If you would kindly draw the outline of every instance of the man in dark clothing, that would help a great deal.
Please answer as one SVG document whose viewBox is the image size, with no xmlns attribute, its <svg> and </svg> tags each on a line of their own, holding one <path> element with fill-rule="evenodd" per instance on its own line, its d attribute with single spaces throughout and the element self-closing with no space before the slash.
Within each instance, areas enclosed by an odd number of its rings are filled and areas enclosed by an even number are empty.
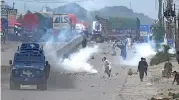
<svg viewBox="0 0 179 100">
<path fill-rule="evenodd" d="M 145 70 L 145 75 L 147 76 L 148 64 L 145 58 L 144 58 Z"/>
<path fill-rule="evenodd" d="M 138 69 L 141 82 L 142 80 L 143 82 L 143 80 L 145 69 L 144 57 L 143 59 L 142 57 L 140 62 L 139 60 Z"/>
<path fill-rule="evenodd" d="M 179 65 L 179 51 L 177 51 L 176 55 L 176 59 Z"/>
<path fill-rule="evenodd" d="M 173 85 L 176 80 L 177 84 L 178 86 L 179 84 L 179 73 L 176 71 L 172 72 L 174 73 L 174 76 Z"/>
<path fill-rule="evenodd" d="M 165 63 L 164 68 L 164 72 L 163 70 L 164 75 L 162 76 L 169 78 L 171 77 L 172 69 L 172 64 L 169 60 Z"/>
<path fill-rule="evenodd" d="M 88 38 L 89 33 L 87 28 L 86 30 L 85 28 L 84 33 L 84 35 Z"/>
<path fill-rule="evenodd" d="M 87 41 L 86 37 L 84 37 L 82 43 L 82 48 L 85 48 L 87 45 Z"/>
</svg>

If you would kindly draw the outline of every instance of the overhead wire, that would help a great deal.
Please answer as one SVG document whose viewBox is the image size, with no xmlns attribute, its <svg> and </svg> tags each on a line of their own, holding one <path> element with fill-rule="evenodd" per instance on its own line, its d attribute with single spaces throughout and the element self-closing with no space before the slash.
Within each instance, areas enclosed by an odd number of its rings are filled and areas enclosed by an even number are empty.
<svg viewBox="0 0 179 100">
<path fill-rule="evenodd" d="M 18 1 L 29 2 L 42 3 L 64 3 L 77 2 L 81 2 L 92 1 L 94 0 L 81 0 L 67 1 L 54 1 L 40 0 L 15 0 Z"/>
</svg>

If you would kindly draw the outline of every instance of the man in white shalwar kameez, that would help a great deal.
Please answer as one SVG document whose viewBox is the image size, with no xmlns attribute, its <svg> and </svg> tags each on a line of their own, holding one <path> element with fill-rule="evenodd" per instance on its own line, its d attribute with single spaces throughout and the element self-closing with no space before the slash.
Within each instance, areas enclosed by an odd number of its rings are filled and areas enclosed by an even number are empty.
<svg viewBox="0 0 179 100">
<path fill-rule="evenodd" d="M 108 61 L 106 57 L 105 56 L 102 60 L 104 63 L 104 72 L 110 77 L 111 76 L 111 72 L 112 68 L 109 61 Z"/>
</svg>

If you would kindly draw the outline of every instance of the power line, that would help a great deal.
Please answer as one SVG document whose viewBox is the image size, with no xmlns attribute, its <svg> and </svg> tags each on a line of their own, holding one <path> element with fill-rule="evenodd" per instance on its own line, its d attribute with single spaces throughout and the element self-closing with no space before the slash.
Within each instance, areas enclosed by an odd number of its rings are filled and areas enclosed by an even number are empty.
<svg viewBox="0 0 179 100">
<path fill-rule="evenodd" d="M 42 3 L 64 3 L 77 2 L 81 2 L 90 1 L 94 1 L 92 0 L 82 0 L 68 1 L 48 1 L 44 0 L 46 1 L 42 0 L 15 0 L 18 1 L 29 2 Z"/>
</svg>

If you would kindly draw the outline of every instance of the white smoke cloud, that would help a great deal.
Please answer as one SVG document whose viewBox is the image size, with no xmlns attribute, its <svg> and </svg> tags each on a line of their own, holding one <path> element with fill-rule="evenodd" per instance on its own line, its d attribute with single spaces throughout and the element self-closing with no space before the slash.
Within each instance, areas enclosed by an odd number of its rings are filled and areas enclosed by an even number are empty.
<svg viewBox="0 0 179 100">
<path fill-rule="evenodd" d="M 151 44 L 147 43 L 144 43 L 140 44 L 136 44 L 134 45 L 134 49 L 130 51 L 128 51 L 127 58 L 126 60 L 121 60 L 121 64 L 124 65 L 133 66 L 137 66 L 139 61 L 140 61 L 141 57 L 150 58 L 156 54 L 156 52 L 152 49 Z"/>
<path fill-rule="evenodd" d="M 93 67 L 88 61 L 92 55 L 93 54 L 98 52 L 98 46 L 93 46 L 95 47 L 87 47 L 83 49 L 82 49 L 75 53 L 70 55 L 70 57 L 65 59 L 64 60 L 61 64 L 64 69 L 71 72 L 86 72 L 91 73 L 95 73 L 99 72 L 95 69 Z"/>
<path fill-rule="evenodd" d="M 71 54 L 70 55 L 69 57 L 64 59 L 60 56 L 59 57 L 56 50 L 58 50 L 55 48 L 59 48 L 61 44 L 59 42 L 55 43 L 53 42 L 53 38 L 51 38 L 48 40 L 49 41 L 45 43 L 44 48 L 45 53 L 48 58 L 47 58 L 52 67 L 57 71 L 62 72 L 62 71 L 67 72 L 73 73 L 73 72 L 77 73 L 75 72 L 84 72 L 91 73 L 95 73 L 99 72 L 95 69 L 93 67 L 88 61 L 95 52 L 96 54 L 99 50 L 99 49 L 97 45 L 92 47 L 87 47 L 76 52 Z"/>
</svg>

